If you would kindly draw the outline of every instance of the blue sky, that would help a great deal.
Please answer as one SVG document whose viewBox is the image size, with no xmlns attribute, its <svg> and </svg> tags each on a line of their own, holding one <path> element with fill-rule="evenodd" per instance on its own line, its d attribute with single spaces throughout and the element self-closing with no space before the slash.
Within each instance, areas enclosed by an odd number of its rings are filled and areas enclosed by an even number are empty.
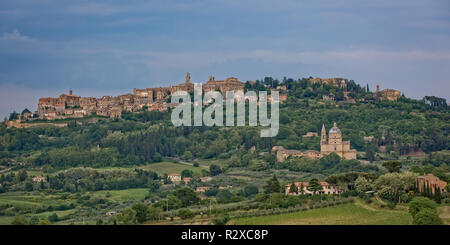
<svg viewBox="0 0 450 245">
<path fill-rule="evenodd" d="M 199 1 L 131 1 L 1 0 L 0 5 L 0 117 L 4 116 L 13 110 L 35 109 L 39 96 L 56 96 L 70 89 L 80 96 L 114 95 L 131 92 L 134 87 L 139 88 L 172 85 L 183 81 L 186 72 L 190 71 L 193 82 L 205 82 L 210 74 L 219 79 L 234 76 L 242 81 L 260 79 L 265 76 L 298 78 L 311 76 L 318 77 L 346 77 L 364 85 L 368 83 L 373 91 L 376 85 L 402 90 L 407 97 L 420 98 L 426 95 L 434 95 L 450 99 L 450 4 L 449 0 L 421 1 L 416 0 L 400 1 L 311 1 L 265 1 L 261 0 L 239 1 L 232 0 L 226 1 L 207 0 Z"/>
</svg>

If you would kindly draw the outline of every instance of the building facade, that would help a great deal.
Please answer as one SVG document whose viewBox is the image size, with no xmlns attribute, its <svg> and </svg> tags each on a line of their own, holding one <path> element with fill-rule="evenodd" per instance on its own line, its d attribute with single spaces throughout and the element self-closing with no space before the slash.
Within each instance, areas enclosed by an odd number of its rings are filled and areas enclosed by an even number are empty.
<svg viewBox="0 0 450 245">
<path fill-rule="evenodd" d="M 436 188 L 439 188 L 441 192 L 445 192 L 446 190 L 447 182 L 441 180 L 437 177 L 430 173 L 422 176 L 419 176 L 417 180 L 418 180 L 418 187 L 420 192 L 424 192 L 427 187 L 431 189 L 432 193 L 434 193 Z"/>
<path fill-rule="evenodd" d="M 315 192 L 308 190 L 309 184 L 308 182 L 294 182 L 294 183 L 297 188 L 297 192 L 291 192 L 290 188 L 292 184 L 286 184 L 285 187 L 285 194 L 288 195 L 299 195 L 303 194 L 305 195 L 326 194 L 338 194 L 343 192 L 343 190 L 334 185 L 330 185 L 329 183 L 325 182 L 320 182 L 320 184 L 322 188 L 322 190 Z"/>
<path fill-rule="evenodd" d="M 329 132 L 328 139 L 327 141 L 327 136 L 325 127 L 326 126 L 322 125 L 321 140 L 320 144 L 321 150 L 321 155 L 327 155 L 332 153 L 336 153 L 338 155 L 342 158 L 347 159 L 356 159 L 356 150 L 350 148 L 350 141 L 342 141 L 342 134 L 341 130 L 337 126 L 335 122 L 333 126 Z"/>
</svg>

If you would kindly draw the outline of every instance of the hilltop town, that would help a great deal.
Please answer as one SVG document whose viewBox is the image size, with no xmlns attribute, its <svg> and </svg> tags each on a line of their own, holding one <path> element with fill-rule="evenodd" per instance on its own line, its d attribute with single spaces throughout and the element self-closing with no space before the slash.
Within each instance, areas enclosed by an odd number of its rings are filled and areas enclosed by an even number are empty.
<svg viewBox="0 0 450 245">
<path fill-rule="evenodd" d="M 193 92 L 194 86 L 189 73 L 186 73 L 185 82 L 173 86 L 167 87 L 148 88 L 140 89 L 134 88 L 132 93 L 116 96 L 102 96 L 101 98 L 89 97 L 84 97 L 73 94 L 71 89 L 68 94 L 62 94 L 58 97 L 49 97 L 39 98 L 37 110 L 33 113 L 26 109 L 16 120 L 9 121 L 5 118 L 8 127 L 21 127 L 21 121 L 39 119 L 50 120 L 72 118 L 81 118 L 86 116 L 93 115 L 115 118 L 120 118 L 123 112 L 137 112 L 143 109 L 150 110 L 167 111 L 168 108 L 175 106 L 169 102 L 169 97 L 177 91 L 182 91 Z M 207 82 L 202 85 L 203 92 L 216 91 L 220 91 L 223 95 L 227 91 L 243 91 L 251 88 L 256 85 L 254 81 L 241 82 L 236 77 L 230 77 L 224 80 L 217 80 L 211 75 Z M 345 101 L 354 103 L 355 99 L 351 97 L 350 93 L 347 89 L 348 80 L 339 78 L 315 78 L 309 77 L 310 84 L 333 86 L 342 89 Z M 394 101 L 401 97 L 401 92 L 393 89 L 387 89 L 381 90 L 378 84 L 374 95 L 374 99 Z M 288 90 L 285 84 L 274 86 L 266 83 L 265 87 L 272 90 L 277 90 L 281 93 L 279 98 L 281 103 L 287 99 L 287 94 Z M 336 95 L 332 93 L 323 96 L 323 101 L 336 101 Z M 271 95 L 267 98 L 271 101 Z M 364 98 L 357 100 L 364 101 Z"/>
<path fill-rule="evenodd" d="M 183 91 L 192 92 L 195 84 L 191 82 L 190 74 L 187 73 L 184 83 L 168 87 L 138 89 L 134 88 L 132 94 L 127 94 L 116 96 L 104 96 L 100 98 L 88 97 L 83 97 L 75 95 L 70 90 L 68 94 L 63 94 L 56 98 L 39 98 L 38 109 L 36 113 L 40 119 L 59 119 L 71 117 L 81 117 L 92 114 L 114 118 L 120 117 L 122 111 L 135 112 L 141 110 L 144 106 L 151 110 L 166 111 L 171 104 L 168 102 L 169 96 L 177 91 Z M 232 77 L 222 80 L 216 80 L 212 75 L 203 87 L 204 92 L 216 90 L 223 92 L 228 91 L 232 91 L 243 90 L 245 84 Z"/>
</svg>

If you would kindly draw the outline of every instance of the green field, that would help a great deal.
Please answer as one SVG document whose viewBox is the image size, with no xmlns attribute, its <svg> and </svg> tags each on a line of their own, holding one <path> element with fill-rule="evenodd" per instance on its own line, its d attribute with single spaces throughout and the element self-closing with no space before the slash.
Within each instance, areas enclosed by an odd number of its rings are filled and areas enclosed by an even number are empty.
<svg viewBox="0 0 450 245">
<path fill-rule="evenodd" d="M 180 174 L 183 170 L 187 169 L 192 171 L 196 173 L 200 173 L 202 169 L 208 169 L 202 166 L 198 167 L 193 167 L 192 165 L 180 163 L 168 162 L 158 162 L 160 163 L 156 163 L 148 164 L 144 166 L 140 166 L 139 168 L 153 171 L 159 174 L 160 175 L 166 174 L 179 173 Z"/>
<path fill-rule="evenodd" d="M 290 213 L 276 215 L 239 218 L 231 220 L 229 224 L 244 225 L 405 225 L 412 224 L 412 220 L 411 216 L 407 211 L 397 210 L 380 209 L 360 203 L 352 203 L 337 206 Z"/>
<path fill-rule="evenodd" d="M 145 198 L 145 196 L 149 193 L 149 189 L 145 188 L 132 188 L 134 189 L 118 190 L 113 190 L 97 191 L 93 193 L 96 196 L 98 196 L 108 200 L 120 203 L 123 203 L 129 201 L 141 200 Z M 107 197 L 107 193 L 111 194 L 109 195 L 111 196 Z"/>
<path fill-rule="evenodd" d="M 66 200 L 60 199 L 59 195 L 46 194 L 48 195 L 35 195 L 26 193 L 18 192 L 11 192 L 9 193 L 4 193 L 0 195 L 0 205 L 5 204 L 9 204 L 15 207 L 20 208 L 24 208 L 39 207 L 51 205 L 70 204 L 70 200 Z"/>
</svg>

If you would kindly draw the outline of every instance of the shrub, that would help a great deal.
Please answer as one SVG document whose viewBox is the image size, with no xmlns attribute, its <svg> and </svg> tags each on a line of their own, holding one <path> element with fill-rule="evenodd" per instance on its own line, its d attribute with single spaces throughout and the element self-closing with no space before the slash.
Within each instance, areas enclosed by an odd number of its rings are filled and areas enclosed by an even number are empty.
<svg viewBox="0 0 450 245">
<path fill-rule="evenodd" d="M 178 215 L 181 219 L 185 219 L 194 217 L 195 215 L 191 210 L 184 208 L 185 209 L 181 209 L 178 211 Z"/>
<path fill-rule="evenodd" d="M 218 188 L 212 188 L 207 190 L 206 190 L 204 194 L 206 195 L 204 196 L 212 197 L 210 196 L 215 196 L 217 195 L 219 191 Z"/>
<path fill-rule="evenodd" d="M 410 202 L 409 207 L 409 212 L 413 217 L 414 218 L 417 213 L 424 209 L 429 209 L 436 210 L 436 203 L 433 201 L 425 197 L 416 197 Z"/>
<path fill-rule="evenodd" d="M 229 215 L 227 213 L 223 213 L 225 214 L 222 214 L 218 217 L 212 220 L 213 224 L 216 225 L 225 225 L 230 219 Z"/>
<path fill-rule="evenodd" d="M 429 208 L 425 208 L 421 210 L 414 216 L 413 221 L 413 223 L 417 225 L 442 225 L 443 223 L 442 219 L 439 217 L 435 210 Z"/>
</svg>

